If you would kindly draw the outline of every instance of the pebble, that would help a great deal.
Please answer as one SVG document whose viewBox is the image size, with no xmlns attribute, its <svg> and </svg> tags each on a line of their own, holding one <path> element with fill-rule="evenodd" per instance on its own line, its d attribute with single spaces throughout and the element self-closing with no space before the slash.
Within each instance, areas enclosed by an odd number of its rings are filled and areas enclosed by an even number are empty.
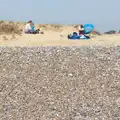
<svg viewBox="0 0 120 120">
<path fill-rule="evenodd" d="M 55 119 L 59 117 L 60 120 L 97 120 L 103 119 L 105 120 L 116 119 L 118 116 L 120 104 L 120 67 L 120 59 L 119 55 L 120 47 L 118 46 L 104 47 L 96 45 L 97 46 L 80 47 L 76 46 L 68 47 L 48 47 L 18 47 L 13 48 L 7 47 L 0 47 L 0 106 L 4 106 L 0 110 L 0 119 L 5 118 L 9 120 L 11 119 L 18 120 L 22 119 L 29 120 L 51 120 Z M 113 116 L 107 114 L 112 111 Z"/>
</svg>

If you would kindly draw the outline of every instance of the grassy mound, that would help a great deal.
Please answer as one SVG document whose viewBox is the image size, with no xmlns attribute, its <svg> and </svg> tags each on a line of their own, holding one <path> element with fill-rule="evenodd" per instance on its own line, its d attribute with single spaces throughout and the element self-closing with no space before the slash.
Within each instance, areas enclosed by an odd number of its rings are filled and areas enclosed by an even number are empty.
<svg viewBox="0 0 120 120">
<path fill-rule="evenodd" d="M 17 24 L 16 24 L 12 22 L 8 22 L 0 21 L 0 34 L 17 34 L 19 35 L 23 32 L 22 31 Z"/>
</svg>

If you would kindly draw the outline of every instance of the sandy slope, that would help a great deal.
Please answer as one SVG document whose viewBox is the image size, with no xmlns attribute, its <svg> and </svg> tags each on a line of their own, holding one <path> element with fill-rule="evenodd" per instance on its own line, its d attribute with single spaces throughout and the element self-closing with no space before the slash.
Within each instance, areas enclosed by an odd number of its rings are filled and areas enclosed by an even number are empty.
<svg viewBox="0 0 120 120">
<path fill-rule="evenodd" d="M 18 35 L 16 38 L 17 39 L 4 40 L 0 40 L 0 45 L 15 46 L 33 46 L 50 45 L 119 45 L 120 43 L 120 35 L 108 36 L 95 36 L 95 38 L 91 38 L 91 40 L 80 40 L 74 41 L 76 40 L 70 40 L 66 39 L 66 35 L 63 33 L 59 34 L 61 33 L 55 32 L 47 32 L 43 35 L 39 34 L 40 35 L 27 35 L 23 34 L 23 35 L 19 37 Z"/>
<path fill-rule="evenodd" d="M 76 40 L 78 41 L 72 40 L 68 40 L 67 37 L 68 33 L 70 33 L 74 31 L 76 31 L 76 29 L 70 26 L 62 26 L 62 30 L 60 31 L 59 29 L 57 32 L 57 29 L 53 29 L 52 27 L 48 30 L 44 30 L 44 34 L 34 35 L 25 35 L 24 33 L 20 36 L 13 35 L 9 35 L 9 36 L 5 34 L 4 35 L 0 35 L 0 45 L 3 46 L 1 45 L 5 46 L 3 45 L 12 46 L 38 46 L 45 45 L 43 46 L 48 45 L 97 45 L 95 44 L 104 45 L 119 45 L 120 41 L 120 35 L 111 35 L 107 36 L 105 35 L 99 36 L 95 36 L 90 39 L 92 40 Z"/>
</svg>

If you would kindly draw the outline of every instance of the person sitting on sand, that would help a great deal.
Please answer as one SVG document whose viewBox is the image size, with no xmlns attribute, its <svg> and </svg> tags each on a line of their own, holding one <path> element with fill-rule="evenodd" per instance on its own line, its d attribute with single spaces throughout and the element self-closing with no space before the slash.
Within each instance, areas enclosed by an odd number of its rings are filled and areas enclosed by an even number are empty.
<svg viewBox="0 0 120 120">
<path fill-rule="evenodd" d="M 80 38 L 85 38 L 84 31 L 84 27 L 85 26 L 81 25 L 78 27 L 79 33 L 79 35 L 82 37 Z"/>
<path fill-rule="evenodd" d="M 84 35 L 84 27 L 85 26 L 81 25 L 78 27 L 79 33 L 79 35 Z"/>
<path fill-rule="evenodd" d="M 40 29 L 39 31 L 39 29 L 35 30 L 35 28 L 34 24 L 31 20 L 26 24 L 25 29 L 25 33 L 28 34 L 39 34 Z"/>
<path fill-rule="evenodd" d="M 31 28 L 32 24 L 32 21 L 28 21 L 26 25 L 25 26 L 25 30 L 24 28 L 25 33 L 30 33 L 28 32 L 32 31 L 32 26 Z"/>
</svg>

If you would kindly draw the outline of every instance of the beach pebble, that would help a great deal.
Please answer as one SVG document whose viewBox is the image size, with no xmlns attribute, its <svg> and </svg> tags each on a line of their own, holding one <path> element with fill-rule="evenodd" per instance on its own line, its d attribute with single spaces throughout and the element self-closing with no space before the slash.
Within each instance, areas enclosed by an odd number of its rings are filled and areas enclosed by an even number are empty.
<svg viewBox="0 0 120 120">
<path fill-rule="evenodd" d="M 30 120 L 56 120 L 54 119 L 63 120 L 109 120 L 113 119 L 117 120 L 119 118 L 120 108 L 120 70 L 120 59 L 119 55 L 120 47 L 118 46 L 105 47 L 94 45 L 96 46 L 90 46 L 78 47 L 74 46 L 70 47 L 51 46 L 35 47 L 0 47 L 0 116 L 1 120 L 7 119 L 10 120 L 23 120 L 21 119 Z"/>
<path fill-rule="evenodd" d="M 69 77 L 73 77 L 73 74 L 71 73 L 67 75 L 71 76 Z"/>
</svg>

